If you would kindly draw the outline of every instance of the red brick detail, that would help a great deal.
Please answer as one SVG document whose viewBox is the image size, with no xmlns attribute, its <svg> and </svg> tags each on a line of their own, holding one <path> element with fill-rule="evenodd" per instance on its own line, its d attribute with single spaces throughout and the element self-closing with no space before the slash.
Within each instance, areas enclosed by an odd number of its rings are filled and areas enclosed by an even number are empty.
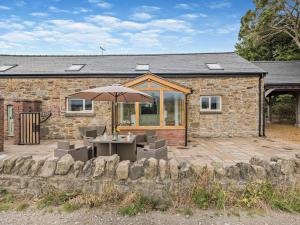
<svg viewBox="0 0 300 225">
<path fill-rule="evenodd" d="M 0 98 L 0 152 L 4 151 L 4 99 Z"/>
<path fill-rule="evenodd" d="M 168 145 L 173 145 L 171 146 L 177 145 L 184 146 L 185 144 L 185 130 L 183 129 L 158 129 L 157 131 L 156 129 L 156 134 L 159 138 L 164 139 L 166 139 L 168 143 Z M 146 132 L 146 130 L 129 130 L 131 131 L 122 130 L 121 132 L 122 134 L 126 134 L 129 132 L 133 133 L 134 134 L 142 134 Z"/>
<path fill-rule="evenodd" d="M 14 118 L 14 144 L 19 144 L 20 134 L 20 113 L 25 112 L 40 112 L 41 108 L 41 101 L 29 100 L 16 100 L 13 102 Z"/>
</svg>

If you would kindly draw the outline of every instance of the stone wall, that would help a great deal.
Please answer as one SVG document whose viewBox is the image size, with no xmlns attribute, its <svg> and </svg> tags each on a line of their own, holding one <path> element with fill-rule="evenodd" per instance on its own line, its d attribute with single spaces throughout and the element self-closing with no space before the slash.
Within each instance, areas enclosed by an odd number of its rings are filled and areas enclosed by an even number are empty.
<svg viewBox="0 0 300 225">
<path fill-rule="evenodd" d="M 170 79 L 193 89 L 193 93 L 188 98 L 188 137 L 209 137 L 248 136 L 258 136 L 258 117 L 259 113 L 258 100 L 258 77 L 233 76 L 225 77 L 212 77 Z M 111 103 L 105 102 L 95 102 L 94 107 L 94 114 L 85 115 L 81 114 L 71 115 L 66 113 L 66 96 L 82 90 L 107 85 L 114 83 L 123 83 L 129 80 L 124 78 L 71 78 L 45 78 L 41 79 L 37 78 L 24 79 L 18 78 L 8 79 L 4 78 L 0 79 L 0 87 L 4 87 L 1 92 L 6 100 L 6 106 L 14 99 L 42 100 L 42 111 L 52 111 L 52 116 L 46 123 L 42 124 L 42 129 L 47 130 L 46 138 L 79 138 L 79 133 L 78 128 L 82 126 L 98 124 L 107 126 L 109 132 L 111 125 Z M 222 113 L 200 113 L 200 95 L 222 95 Z M 178 135 L 182 136 L 180 131 Z"/>
<path fill-rule="evenodd" d="M 59 159 L 52 158 L 35 160 L 30 157 L 13 157 L 0 160 L 0 187 L 26 194 L 40 195 L 50 188 L 55 188 L 62 191 L 71 190 L 79 190 L 85 193 L 100 193 L 103 186 L 106 182 L 111 182 L 121 189 L 128 191 L 140 190 L 146 194 L 152 193 L 160 196 L 166 194 L 174 184 L 182 182 L 186 185 L 193 182 L 194 175 L 208 176 L 212 176 L 214 180 L 226 184 L 230 184 L 235 183 L 241 185 L 249 181 L 262 180 L 270 180 L 274 185 L 287 184 L 292 185 L 299 184 L 300 179 L 300 154 L 290 160 L 278 158 L 274 158 L 268 161 L 253 157 L 249 163 L 238 163 L 235 165 L 225 167 L 220 164 L 208 165 L 195 161 L 190 164 L 184 161 L 180 162 L 173 159 L 169 161 L 152 159 L 142 160 L 131 163 L 128 161 L 119 161 L 119 156 L 115 155 L 111 156 L 103 156 L 90 160 L 85 163 L 78 161 L 74 161 L 71 155 L 66 155 Z"/>
</svg>

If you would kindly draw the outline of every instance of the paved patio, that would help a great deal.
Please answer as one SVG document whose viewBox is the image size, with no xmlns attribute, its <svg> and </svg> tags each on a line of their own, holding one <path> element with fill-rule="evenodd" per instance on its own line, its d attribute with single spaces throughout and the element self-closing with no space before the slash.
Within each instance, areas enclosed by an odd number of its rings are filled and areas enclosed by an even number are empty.
<svg viewBox="0 0 300 225">
<path fill-rule="evenodd" d="M 217 162 L 222 163 L 225 165 L 230 165 L 239 162 L 248 162 L 251 157 L 255 155 L 267 159 L 273 156 L 277 156 L 285 158 L 289 158 L 294 157 L 296 153 L 300 154 L 300 144 L 295 144 L 268 138 L 198 138 L 200 139 L 195 139 L 190 143 L 188 147 L 182 147 L 170 146 L 168 155 L 170 159 L 175 158 L 178 160 L 184 160 L 188 161 L 199 160 L 204 163 L 208 163 Z M 29 146 L 21 145 L 14 145 L 9 142 L 5 142 L 5 151 L 0 154 L 0 159 L 15 155 L 31 155 L 35 158 L 53 157 L 53 150 L 56 146 L 57 140 L 45 140 L 39 145 L 33 145 Z M 70 142 L 78 146 L 82 146 L 82 140 L 73 140 Z"/>
</svg>

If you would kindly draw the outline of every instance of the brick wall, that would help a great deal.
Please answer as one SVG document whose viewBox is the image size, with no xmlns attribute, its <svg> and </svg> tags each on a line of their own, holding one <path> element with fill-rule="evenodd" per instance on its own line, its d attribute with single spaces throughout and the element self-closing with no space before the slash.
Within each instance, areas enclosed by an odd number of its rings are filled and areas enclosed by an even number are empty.
<svg viewBox="0 0 300 225">
<path fill-rule="evenodd" d="M 0 152 L 4 151 L 4 99 L 0 98 Z"/>
</svg>

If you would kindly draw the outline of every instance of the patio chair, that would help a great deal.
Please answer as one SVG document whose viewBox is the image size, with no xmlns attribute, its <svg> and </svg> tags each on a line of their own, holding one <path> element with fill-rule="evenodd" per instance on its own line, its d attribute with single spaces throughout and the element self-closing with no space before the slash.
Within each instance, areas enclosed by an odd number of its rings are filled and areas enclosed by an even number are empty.
<svg viewBox="0 0 300 225">
<path fill-rule="evenodd" d="M 139 147 L 137 149 L 137 160 L 139 160 L 143 158 L 147 158 L 145 159 L 152 158 L 150 157 L 160 160 L 158 159 L 163 159 L 167 160 L 168 157 L 167 156 L 168 148 L 166 144 L 166 140 L 164 140 L 162 139 L 149 144 L 150 145 L 143 148 Z"/>
<path fill-rule="evenodd" d="M 136 135 L 136 139 L 137 147 L 143 147 L 150 144 L 151 143 L 157 140 L 158 138 L 156 134 L 156 131 L 154 130 L 147 130 L 145 134 L 140 134 Z"/>
<path fill-rule="evenodd" d="M 65 155 L 68 154 L 70 154 L 76 162 L 77 161 L 81 161 L 85 162 L 92 158 L 92 149 L 89 149 L 85 146 L 77 147 L 76 149 L 75 145 L 70 145 L 70 142 L 68 141 L 58 141 L 57 147 L 58 148 L 54 149 L 54 157 L 56 157 L 60 158 Z"/>
<path fill-rule="evenodd" d="M 129 161 L 133 162 L 137 160 L 137 148 L 136 139 L 133 143 L 127 144 L 122 144 L 117 146 L 117 153 L 120 157 L 120 159 L 121 161 L 126 160 L 131 160 Z"/>
<path fill-rule="evenodd" d="M 102 136 L 104 133 L 106 129 L 106 126 L 89 126 L 85 127 L 81 127 L 80 130 L 81 135 L 82 135 L 84 146 L 91 147 L 92 147 L 92 145 L 91 141 L 97 137 L 98 136 Z"/>
</svg>

